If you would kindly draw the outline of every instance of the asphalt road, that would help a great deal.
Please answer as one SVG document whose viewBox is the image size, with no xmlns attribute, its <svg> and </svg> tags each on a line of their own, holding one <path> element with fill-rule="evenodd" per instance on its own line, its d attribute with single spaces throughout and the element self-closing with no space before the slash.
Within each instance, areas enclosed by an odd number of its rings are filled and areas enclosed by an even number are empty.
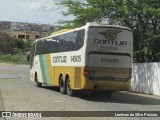
<svg viewBox="0 0 160 120">
<path fill-rule="evenodd" d="M 44 86 L 41 88 L 36 88 L 35 83 L 29 80 L 29 66 L 27 65 L 18 65 L 0 64 L 0 111 L 159 111 L 160 109 L 160 96 L 142 94 L 129 92 L 115 92 L 112 97 L 113 98 L 109 99 L 101 95 L 96 96 L 90 95 L 92 94 L 82 93 L 80 94 L 76 97 L 72 97 L 65 95 L 60 94 L 57 88 L 49 86 Z M 85 118 L 73 117 L 71 118 L 58 117 L 54 118 L 42 118 L 46 120 L 50 119 L 53 120 L 58 119 L 56 120 L 66 119 L 71 120 L 69 119 L 76 120 L 87 119 L 91 120 L 93 119 L 97 120 L 101 119 L 106 120 L 133 120 L 131 119 L 138 120 L 136 119 L 145 120 L 155 119 L 159 120 L 159 118 L 148 118 L 144 117 L 138 118 L 139 117 L 134 118 L 128 117 L 122 118 L 124 117 L 115 117 L 117 118 L 112 117 L 90 118 L 92 117 Z M 0 120 L 13 120 L 13 118 L 0 118 Z M 27 120 L 27 118 L 15 118 L 21 120 L 25 119 Z M 39 118 L 37 119 L 34 120 L 39 120 Z M 31 119 L 30 117 L 29 120 Z"/>
</svg>

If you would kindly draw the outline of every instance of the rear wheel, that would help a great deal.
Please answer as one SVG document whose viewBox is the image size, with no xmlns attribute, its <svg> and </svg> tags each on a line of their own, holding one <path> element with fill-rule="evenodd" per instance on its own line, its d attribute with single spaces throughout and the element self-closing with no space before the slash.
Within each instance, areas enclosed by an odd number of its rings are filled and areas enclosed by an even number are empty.
<svg viewBox="0 0 160 120">
<path fill-rule="evenodd" d="M 70 78 L 68 78 L 67 81 L 66 85 L 67 89 L 67 94 L 70 96 L 75 96 L 76 95 L 76 91 L 71 88 L 71 85 Z"/>
<path fill-rule="evenodd" d="M 35 78 L 36 86 L 39 87 L 43 86 L 42 85 L 42 83 L 39 83 L 38 80 L 38 75 L 36 73 Z"/>
<path fill-rule="evenodd" d="M 63 79 L 63 76 L 61 76 L 59 82 L 60 93 L 65 94 L 66 94 L 66 87 L 65 83 Z"/>
<path fill-rule="evenodd" d="M 113 93 L 112 91 L 107 91 L 109 92 L 105 92 L 104 95 L 105 97 L 110 98 L 111 98 L 111 97 Z"/>
<path fill-rule="evenodd" d="M 101 93 L 96 91 L 92 91 L 94 92 L 91 92 L 91 95 L 95 96 L 99 96 Z"/>
</svg>

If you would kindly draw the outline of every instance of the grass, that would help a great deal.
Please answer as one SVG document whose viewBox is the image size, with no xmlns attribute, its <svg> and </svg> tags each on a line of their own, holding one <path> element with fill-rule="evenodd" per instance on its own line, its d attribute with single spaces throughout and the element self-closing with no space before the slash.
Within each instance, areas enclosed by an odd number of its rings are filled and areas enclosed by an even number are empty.
<svg viewBox="0 0 160 120">
<path fill-rule="evenodd" d="M 19 64 L 29 64 L 29 62 L 27 62 L 27 58 L 26 55 L 21 54 L 23 55 L 18 55 L 4 54 L 0 54 L 0 63 L 6 63 Z"/>
</svg>

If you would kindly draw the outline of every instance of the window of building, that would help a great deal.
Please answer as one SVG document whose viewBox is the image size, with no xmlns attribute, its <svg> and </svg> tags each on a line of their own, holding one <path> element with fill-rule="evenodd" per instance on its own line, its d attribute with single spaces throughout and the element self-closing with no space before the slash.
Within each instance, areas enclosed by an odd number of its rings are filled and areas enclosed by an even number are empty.
<svg viewBox="0 0 160 120">
<path fill-rule="evenodd" d="M 35 39 L 39 39 L 41 37 L 39 35 L 35 35 Z"/>
<path fill-rule="evenodd" d="M 29 39 L 29 35 L 26 35 L 26 39 Z"/>
<path fill-rule="evenodd" d="M 25 39 L 25 35 L 18 35 L 18 38 Z"/>
</svg>

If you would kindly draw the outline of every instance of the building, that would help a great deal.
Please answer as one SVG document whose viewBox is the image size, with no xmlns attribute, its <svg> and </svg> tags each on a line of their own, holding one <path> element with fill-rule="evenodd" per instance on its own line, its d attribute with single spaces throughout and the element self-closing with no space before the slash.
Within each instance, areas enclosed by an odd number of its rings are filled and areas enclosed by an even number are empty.
<svg viewBox="0 0 160 120">
<path fill-rule="evenodd" d="M 53 25 L 45 24 L 27 23 L 29 22 L 23 23 L 25 22 L 14 22 L 4 21 L 0 21 L 0 32 L 4 32 L 9 34 L 14 37 L 17 38 L 23 39 L 25 41 L 30 41 L 32 42 L 37 39 L 43 37 L 47 36 L 49 34 L 55 30 L 53 29 L 55 29 Z"/>
<path fill-rule="evenodd" d="M 10 29 L 11 23 L 8 21 L 0 21 L 0 30 L 6 29 Z"/>
<path fill-rule="evenodd" d="M 32 32 L 25 31 L 27 32 L 23 31 L 17 31 L 3 30 L 4 31 L 0 30 L 0 32 L 3 32 L 9 34 L 13 37 L 21 39 L 25 41 L 33 42 L 34 41 L 39 38 L 47 36 L 46 35 L 46 33 Z"/>
<path fill-rule="evenodd" d="M 16 38 L 23 39 L 24 41 L 28 41 L 32 42 L 39 38 L 47 36 L 46 35 L 46 33 L 32 32 L 25 31 L 27 32 L 21 31 L 10 31 L 9 34 Z"/>
</svg>

